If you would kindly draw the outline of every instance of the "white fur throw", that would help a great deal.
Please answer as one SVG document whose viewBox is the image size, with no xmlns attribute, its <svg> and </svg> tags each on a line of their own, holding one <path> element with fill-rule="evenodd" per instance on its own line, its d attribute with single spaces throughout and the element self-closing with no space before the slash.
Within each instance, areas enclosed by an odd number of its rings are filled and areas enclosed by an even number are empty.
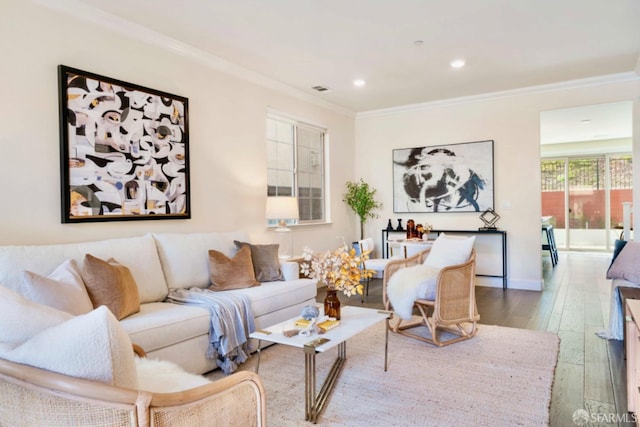
<svg viewBox="0 0 640 427">
<path fill-rule="evenodd" d="M 189 373 L 185 371 L 173 362 L 135 357 L 137 371 L 138 387 L 141 390 L 157 393 L 166 393 L 183 391 L 212 382 L 202 376 Z"/>
<path fill-rule="evenodd" d="M 395 312 L 403 319 L 410 319 L 412 315 L 413 304 L 415 300 L 421 298 L 435 300 L 436 284 L 437 278 L 440 268 L 419 264 L 410 267 L 402 268 L 392 275 L 387 285 L 387 294 Z"/>
</svg>

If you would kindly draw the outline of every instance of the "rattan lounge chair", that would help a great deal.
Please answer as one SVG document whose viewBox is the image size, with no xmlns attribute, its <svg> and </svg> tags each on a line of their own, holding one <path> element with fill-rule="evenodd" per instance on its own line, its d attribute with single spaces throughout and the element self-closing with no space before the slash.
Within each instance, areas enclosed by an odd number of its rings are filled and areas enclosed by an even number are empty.
<svg viewBox="0 0 640 427">
<path fill-rule="evenodd" d="M 473 250 L 469 258 L 465 263 L 442 268 L 438 274 L 435 300 L 418 299 L 413 303 L 420 315 L 410 320 L 404 320 L 398 317 L 389 322 L 389 327 L 391 331 L 418 339 L 438 346 L 442 346 L 468 339 L 474 336 L 477 330 L 477 323 L 480 317 L 477 311 L 475 295 L 475 250 Z M 429 253 L 429 249 L 406 259 L 388 262 L 383 278 L 383 300 L 386 310 L 394 310 L 387 295 L 387 284 L 392 275 L 400 269 L 423 262 Z M 411 331 L 415 328 L 426 326 L 430 333 L 430 337 Z M 442 341 L 440 334 L 444 331 L 454 334 L 454 337 Z"/>
<path fill-rule="evenodd" d="M 211 383 L 181 392 L 169 393 L 153 393 L 116 387 L 60 374 L 0 359 L 0 426 L 54 427 L 59 426 L 164 426 L 266 426 L 266 409 L 264 389 L 258 375 L 243 370 Z"/>
</svg>

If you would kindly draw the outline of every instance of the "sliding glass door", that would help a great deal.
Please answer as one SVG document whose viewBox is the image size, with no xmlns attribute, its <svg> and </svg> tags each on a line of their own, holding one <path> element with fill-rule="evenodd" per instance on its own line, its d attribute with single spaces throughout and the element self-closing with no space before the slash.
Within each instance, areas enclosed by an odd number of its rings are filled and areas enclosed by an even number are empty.
<svg viewBox="0 0 640 427">
<path fill-rule="evenodd" d="M 583 250 L 611 250 L 614 240 L 619 234 L 623 220 L 622 216 L 623 202 L 631 201 L 632 183 L 632 172 L 631 155 L 598 155 L 594 156 L 570 157 L 551 159 L 543 159 L 541 164 L 542 186 L 542 217 L 554 225 L 557 246 L 562 249 Z"/>
</svg>

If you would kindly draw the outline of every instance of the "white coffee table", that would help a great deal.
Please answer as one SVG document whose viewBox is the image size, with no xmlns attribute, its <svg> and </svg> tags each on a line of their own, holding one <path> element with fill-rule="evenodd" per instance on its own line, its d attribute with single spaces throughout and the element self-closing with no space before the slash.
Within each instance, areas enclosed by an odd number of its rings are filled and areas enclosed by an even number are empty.
<svg viewBox="0 0 640 427">
<path fill-rule="evenodd" d="M 316 423 L 333 388 L 346 359 L 346 340 L 354 336 L 380 321 L 385 320 L 384 370 L 387 371 L 388 337 L 388 322 L 393 312 L 352 306 L 341 306 L 341 318 L 339 326 L 321 335 L 316 334 L 309 336 L 296 335 L 292 337 L 285 336 L 284 331 L 296 329 L 295 322 L 300 316 L 277 324 L 265 329 L 256 331 L 249 336 L 258 340 L 258 359 L 255 372 L 258 373 L 260 360 L 260 341 L 267 341 L 303 349 L 305 357 L 305 420 Z M 338 345 L 338 355 L 319 390 L 316 394 L 316 354 L 325 352 Z"/>
</svg>

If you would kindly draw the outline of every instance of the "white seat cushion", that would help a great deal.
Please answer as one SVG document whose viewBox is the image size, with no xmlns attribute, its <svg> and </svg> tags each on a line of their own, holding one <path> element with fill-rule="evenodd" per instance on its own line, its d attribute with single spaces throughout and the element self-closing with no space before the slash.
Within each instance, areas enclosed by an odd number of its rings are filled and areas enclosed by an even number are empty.
<svg viewBox="0 0 640 427">
<path fill-rule="evenodd" d="M 259 317 L 269 313 L 289 307 L 316 297 L 317 293 L 317 288 L 316 281 L 311 279 L 297 279 L 299 280 L 286 281 L 264 282 L 260 286 L 251 288 L 226 291 L 225 292 L 242 294 L 247 296 L 250 300 L 254 317 Z"/>
<path fill-rule="evenodd" d="M 140 346 L 147 352 L 151 352 L 209 333 L 210 318 L 208 310 L 198 307 L 163 302 L 142 304 L 139 312 L 120 320 L 122 325 L 129 335 L 132 342 Z"/>
</svg>

